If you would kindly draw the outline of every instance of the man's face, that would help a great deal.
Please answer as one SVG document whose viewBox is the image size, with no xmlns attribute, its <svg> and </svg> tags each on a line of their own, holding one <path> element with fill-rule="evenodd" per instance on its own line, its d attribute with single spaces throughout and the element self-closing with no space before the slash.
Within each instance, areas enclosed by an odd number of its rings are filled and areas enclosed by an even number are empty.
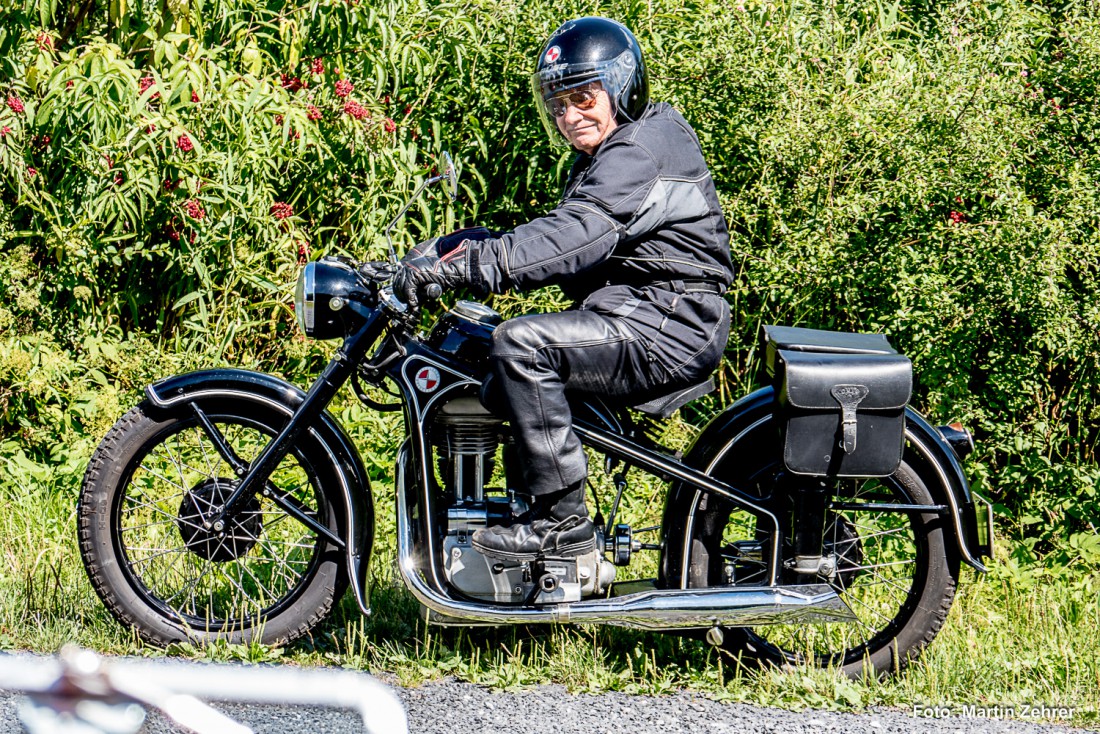
<svg viewBox="0 0 1100 734">
<path fill-rule="evenodd" d="M 587 154 L 591 155 L 617 125 L 609 96 L 598 81 L 587 85 L 575 88 L 553 98 L 550 104 L 551 113 L 554 114 L 557 127 L 570 143 L 577 149 Z"/>
</svg>

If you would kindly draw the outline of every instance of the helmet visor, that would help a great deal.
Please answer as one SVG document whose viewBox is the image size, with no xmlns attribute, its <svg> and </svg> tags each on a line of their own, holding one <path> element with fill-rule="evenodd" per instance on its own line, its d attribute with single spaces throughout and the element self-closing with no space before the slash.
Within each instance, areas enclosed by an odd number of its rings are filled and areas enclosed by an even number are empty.
<svg viewBox="0 0 1100 734">
<path fill-rule="evenodd" d="M 635 61 L 630 51 L 625 51 L 612 60 L 592 63 L 574 64 L 559 64 L 546 67 L 532 75 L 532 90 L 539 116 L 552 142 L 568 148 L 568 142 L 557 127 L 556 120 L 572 105 L 582 109 L 591 109 L 596 103 L 596 96 L 600 90 L 606 91 L 610 99 L 613 114 L 618 115 L 619 99 L 634 73 Z"/>
</svg>

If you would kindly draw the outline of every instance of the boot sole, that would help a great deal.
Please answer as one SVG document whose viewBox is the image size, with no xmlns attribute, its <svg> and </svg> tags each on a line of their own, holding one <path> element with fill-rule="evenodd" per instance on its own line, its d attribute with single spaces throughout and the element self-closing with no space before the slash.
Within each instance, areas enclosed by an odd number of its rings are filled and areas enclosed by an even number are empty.
<svg viewBox="0 0 1100 734">
<path fill-rule="evenodd" d="M 483 555 L 503 560 L 516 561 L 530 561 L 542 558 L 559 558 L 572 560 L 596 550 L 596 539 L 594 536 L 587 540 L 565 545 L 559 545 L 550 552 L 516 553 L 488 548 L 475 541 L 471 542 L 472 547 Z"/>
</svg>

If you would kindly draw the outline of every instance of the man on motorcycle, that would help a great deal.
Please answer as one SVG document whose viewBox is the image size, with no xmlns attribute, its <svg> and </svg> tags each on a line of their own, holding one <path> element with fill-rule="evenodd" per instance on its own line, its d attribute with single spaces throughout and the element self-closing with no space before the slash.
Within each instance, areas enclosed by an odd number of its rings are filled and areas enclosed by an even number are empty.
<svg viewBox="0 0 1100 734">
<path fill-rule="evenodd" d="M 471 544 L 484 555 L 520 561 L 542 555 L 572 557 L 595 549 L 595 529 L 585 506 L 586 456 L 572 426 L 566 391 L 592 392 L 639 402 L 705 380 L 718 365 L 729 335 L 729 308 L 722 295 L 733 278 L 727 227 L 697 137 L 687 121 L 667 103 L 650 103 L 648 78 L 638 41 L 625 26 L 605 18 L 587 17 L 563 23 L 543 46 L 532 82 L 537 109 L 551 139 L 578 151 L 560 203 L 551 212 L 502 235 L 479 239 L 448 236 L 439 247 L 418 248 L 404 258 L 394 288 L 413 307 L 428 284 L 451 288 L 461 285 L 496 293 L 556 284 L 579 304 L 566 312 L 523 316 L 504 322 L 494 331 L 491 374 L 505 400 L 532 505 L 526 523 L 478 529 Z"/>
</svg>

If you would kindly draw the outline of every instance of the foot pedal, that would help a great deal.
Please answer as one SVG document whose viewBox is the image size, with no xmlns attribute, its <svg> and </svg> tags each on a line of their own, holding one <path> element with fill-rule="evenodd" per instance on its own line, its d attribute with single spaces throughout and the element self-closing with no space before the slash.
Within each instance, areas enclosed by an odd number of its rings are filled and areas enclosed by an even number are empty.
<svg viewBox="0 0 1100 734">
<path fill-rule="evenodd" d="M 534 583 L 532 604 L 539 605 L 578 602 L 581 598 L 581 586 L 576 559 L 558 559 L 545 557 L 534 561 L 530 565 L 531 579 Z"/>
</svg>

